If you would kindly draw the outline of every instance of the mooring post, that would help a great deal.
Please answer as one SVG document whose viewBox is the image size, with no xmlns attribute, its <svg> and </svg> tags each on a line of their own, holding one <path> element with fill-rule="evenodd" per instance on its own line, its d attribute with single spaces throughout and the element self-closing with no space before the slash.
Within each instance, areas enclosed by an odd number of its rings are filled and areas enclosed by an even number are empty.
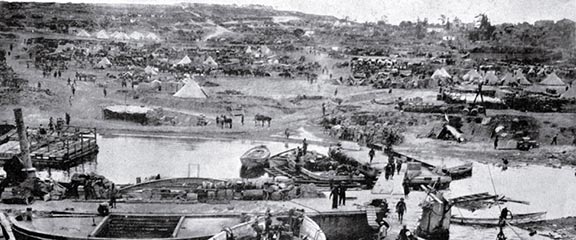
<svg viewBox="0 0 576 240">
<path fill-rule="evenodd" d="M 26 129 L 24 122 L 21 108 L 17 108 L 13 110 L 14 112 L 15 120 L 19 139 L 21 155 L 20 158 L 24 168 L 21 170 L 26 172 L 28 178 L 36 177 L 35 173 L 36 169 L 33 166 L 30 156 L 30 152 Z"/>
</svg>

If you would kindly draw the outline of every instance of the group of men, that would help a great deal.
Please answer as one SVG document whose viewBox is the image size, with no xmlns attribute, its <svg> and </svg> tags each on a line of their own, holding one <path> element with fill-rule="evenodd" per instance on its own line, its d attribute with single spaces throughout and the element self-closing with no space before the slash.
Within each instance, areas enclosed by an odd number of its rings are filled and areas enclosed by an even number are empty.
<svg viewBox="0 0 576 240">
<path fill-rule="evenodd" d="M 347 188 L 344 185 L 340 184 L 338 186 L 334 187 L 331 188 L 330 196 L 329 196 L 332 200 L 332 209 L 336 209 L 341 205 L 345 205 L 346 199 L 346 192 Z"/>
</svg>

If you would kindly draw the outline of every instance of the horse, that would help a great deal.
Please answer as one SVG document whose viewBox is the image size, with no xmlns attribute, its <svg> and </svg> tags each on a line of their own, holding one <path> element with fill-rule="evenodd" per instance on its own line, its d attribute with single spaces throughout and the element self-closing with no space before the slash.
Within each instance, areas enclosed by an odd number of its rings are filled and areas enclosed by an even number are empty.
<svg viewBox="0 0 576 240">
<path fill-rule="evenodd" d="M 261 125 L 263 128 L 266 121 L 268 123 L 268 127 L 270 127 L 270 124 L 272 119 L 271 117 L 259 114 L 256 114 L 254 118 L 255 126 L 257 126 L 258 122 L 261 122 Z"/>
<path fill-rule="evenodd" d="M 223 128 L 225 127 L 232 128 L 232 122 L 233 122 L 232 118 L 229 118 L 223 115 L 222 115 L 219 120 L 220 120 L 221 127 Z"/>
</svg>

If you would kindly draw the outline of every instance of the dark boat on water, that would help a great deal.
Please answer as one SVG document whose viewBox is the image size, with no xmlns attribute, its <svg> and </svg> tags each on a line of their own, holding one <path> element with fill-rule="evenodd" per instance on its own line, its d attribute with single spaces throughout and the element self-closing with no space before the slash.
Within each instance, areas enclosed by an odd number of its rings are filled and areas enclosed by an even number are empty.
<svg viewBox="0 0 576 240">
<path fill-rule="evenodd" d="M 266 166 L 267 164 L 268 159 L 270 156 L 270 150 L 264 145 L 259 145 L 250 149 L 240 157 L 240 158 L 242 165 L 249 168 L 256 167 Z"/>
</svg>

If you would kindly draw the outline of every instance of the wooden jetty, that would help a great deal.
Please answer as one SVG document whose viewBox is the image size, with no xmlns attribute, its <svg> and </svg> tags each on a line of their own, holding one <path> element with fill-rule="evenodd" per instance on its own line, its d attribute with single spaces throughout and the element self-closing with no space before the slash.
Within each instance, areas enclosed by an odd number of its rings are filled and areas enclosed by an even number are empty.
<svg viewBox="0 0 576 240">
<path fill-rule="evenodd" d="M 98 151 L 97 138 L 97 131 L 93 128 L 84 128 L 67 126 L 58 131 L 51 131 L 47 130 L 45 134 L 41 134 L 39 129 L 28 128 L 27 132 L 30 145 L 30 157 L 35 168 L 65 169 L 94 159 Z M 19 137 L 14 133 L 7 135 L 8 141 L 0 145 L 0 165 L 21 153 L 19 145 Z"/>
</svg>

